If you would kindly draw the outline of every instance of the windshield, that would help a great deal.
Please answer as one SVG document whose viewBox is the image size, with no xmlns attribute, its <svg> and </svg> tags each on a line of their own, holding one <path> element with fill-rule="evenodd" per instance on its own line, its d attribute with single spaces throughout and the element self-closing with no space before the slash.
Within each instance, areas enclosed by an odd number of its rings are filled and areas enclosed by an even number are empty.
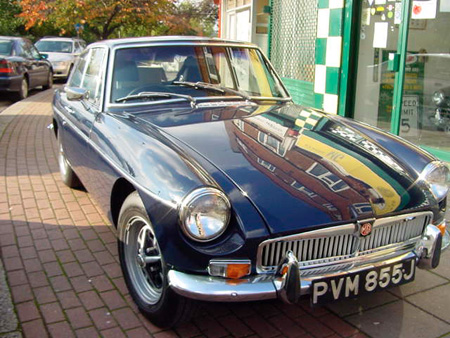
<svg viewBox="0 0 450 338">
<path fill-rule="evenodd" d="M 266 63 L 259 50 L 245 47 L 203 46 L 164 46 L 125 48 L 116 50 L 114 62 L 113 79 L 111 94 L 111 103 L 124 102 L 124 97 L 151 92 L 164 92 L 188 95 L 194 97 L 229 96 L 276 98 L 286 98 L 287 94 L 278 79 Z"/>
<path fill-rule="evenodd" d="M 72 53 L 73 49 L 73 43 L 69 41 L 59 41 L 41 40 L 36 43 L 36 48 L 42 53 L 52 52 L 65 53 Z"/>
<path fill-rule="evenodd" d="M 0 40 L 0 55 L 12 55 L 12 41 L 6 40 Z"/>
</svg>

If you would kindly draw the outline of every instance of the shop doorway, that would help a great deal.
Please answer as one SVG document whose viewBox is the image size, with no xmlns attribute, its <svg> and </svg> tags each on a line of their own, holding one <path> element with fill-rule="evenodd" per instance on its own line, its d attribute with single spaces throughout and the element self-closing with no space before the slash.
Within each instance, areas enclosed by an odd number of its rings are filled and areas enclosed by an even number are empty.
<svg viewBox="0 0 450 338">
<path fill-rule="evenodd" d="M 353 117 L 357 120 L 362 121 L 399 135 L 428 150 L 442 159 L 450 161 L 450 37 L 448 33 L 450 28 L 450 0 L 363 0 L 360 5 L 359 12 L 357 68 L 354 95 Z"/>
<path fill-rule="evenodd" d="M 450 0 L 429 0 L 427 1 L 412 1 L 411 18 L 409 22 L 407 56 L 405 67 L 405 76 L 399 133 L 403 137 L 420 146 L 432 152 L 439 157 L 450 162 L 450 28 Z"/>
<path fill-rule="evenodd" d="M 354 118 L 386 130 L 390 130 L 394 110 L 393 107 L 395 91 L 395 72 L 389 70 L 389 58 L 400 54 L 402 49 L 402 42 L 399 37 L 402 21 L 402 2 L 398 2 L 375 0 L 363 0 L 361 3 L 359 28 L 356 82 L 354 98 Z"/>
</svg>

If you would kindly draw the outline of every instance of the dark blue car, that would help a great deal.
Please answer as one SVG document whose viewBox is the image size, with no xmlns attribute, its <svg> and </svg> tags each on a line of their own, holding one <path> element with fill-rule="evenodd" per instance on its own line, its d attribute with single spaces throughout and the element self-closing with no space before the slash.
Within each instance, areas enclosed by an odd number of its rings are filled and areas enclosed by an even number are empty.
<svg viewBox="0 0 450 338">
<path fill-rule="evenodd" d="M 70 187 L 84 186 L 97 200 L 117 228 L 121 266 L 130 293 L 139 309 L 158 326 L 173 326 L 188 318 L 196 301 L 252 301 L 275 298 L 291 303 L 308 294 L 313 305 L 356 296 L 412 281 L 417 267 L 429 269 L 438 266 L 441 250 L 448 243 L 444 217 L 449 178 L 449 168 L 429 154 L 397 137 L 367 125 L 294 104 L 283 84 L 259 49 L 255 45 L 215 39 L 182 37 L 155 37 L 105 41 L 92 44 L 82 54 L 65 88 L 55 93 L 53 127 L 59 143 L 59 162 L 62 179 Z"/>
<path fill-rule="evenodd" d="M 51 88 L 53 84 L 53 70 L 50 62 L 44 56 L 40 54 L 31 42 L 27 39 L 19 37 L 14 37 L 0 36 L 0 92 L 6 92 L 11 93 L 10 99 L 18 101 L 27 97 L 29 90 L 41 86 L 44 90 Z"/>
</svg>

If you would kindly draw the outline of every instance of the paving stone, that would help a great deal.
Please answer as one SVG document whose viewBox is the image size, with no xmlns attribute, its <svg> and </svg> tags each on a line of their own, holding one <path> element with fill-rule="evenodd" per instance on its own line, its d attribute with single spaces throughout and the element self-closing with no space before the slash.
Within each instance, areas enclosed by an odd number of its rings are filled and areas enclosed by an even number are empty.
<svg viewBox="0 0 450 338">
<path fill-rule="evenodd" d="M 67 291 L 56 294 L 60 302 L 63 309 L 67 309 L 75 307 L 81 306 L 81 303 L 79 299 L 77 294 L 71 290 Z"/>
<path fill-rule="evenodd" d="M 125 330 L 137 327 L 141 325 L 141 324 L 138 318 L 133 312 L 131 309 L 127 308 L 123 308 L 123 309 L 116 310 L 112 312 L 115 318 L 121 327 Z"/>
<path fill-rule="evenodd" d="M 113 290 L 101 293 L 100 292 L 100 297 L 110 310 L 114 310 L 120 308 L 125 307 L 127 304 L 123 298 L 117 290 Z"/>
<path fill-rule="evenodd" d="M 58 323 L 52 324 L 48 326 L 48 329 L 50 333 L 51 337 L 57 338 L 61 337 L 68 338 L 75 337 L 75 335 L 70 326 L 67 322 L 60 322 Z"/>
<path fill-rule="evenodd" d="M 105 338 L 124 338 L 128 336 L 118 327 L 115 328 L 109 329 L 101 331 L 102 336 Z"/>
<path fill-rule="evenodd" d="M 90 318 L 84 308 L 80 307 L 76 308 L 74 308 L 66 310 L 66 314 L 71 325 L 74 329 L 80 329 L 78 328 L 88 327 L 92 325 L 92 322 Z"/>
<path fill-rule="evenodd" d="M 58 302 L 54 302 L 54 303 L 45 304 L 41 306 L 40 307 L 41 312 L 46 323 L 52 323 L 61 321 L 65 318 L 62 311 L 61 307 Z"/>
<path fill-rule="evenodd" d="M 16 307 L 19 318 L 21 322 L 24 322 L 40 318 L 40 315 L 38 310 L 34 303 L 35 302 L 29 301 L 31 302 L 27 302 L 19 304 Z"/>
<path fill-rule="evenodd" d="M 450 283 L 445 285 L 439 286 L 427 291 L 423 292 L 407 297 L 407 300 L 415 305 L 420 308 L 446 321 L 450 325 L 450 313 L 449 309 L 450 303 Z"/>
<path fill-rule="evenodd" d="M 46 287 L 42 287 L 33 289 L 35 296 L 36 301 L 40 304 L 43 304 L 53 302 L 57 300 L 57 299 L 54 292 L 52 288 L 48 286 L 44 286 Z"/>
<path fill-rule="evenodd" d="M 404 297 L 423 291 L 430 289 L 443 284 L 448 283 L 448 281 L 435 273 L 426 270 L 416 269 L 415 281 L 398 287 L 388 289 L 388 293 L 389 292 L 399 297 Z"/>
<path fill-rule="evenodd" d="M 88 310 L 90 310 L 104 306 L 104 305 L 97 293 L 94 291 L 87 291 L 78 295 L 85 308 Z"/>
<path fill-rule="evenodd" d="M 89 314 L 94 324 L 99 330 L 103 330 L 115 327 L 117 326 L 117 324 L 115 320 L 112 316 L 110 312 L 105 308 L 101 308 L 95 310 L 89 311 Z"/>
<path fill-rule="evenodd" d="M 371 308 L 396 301 L 398 298 L 390 293 L 386 291 L 376 292 L 378 293 L 369 294 L 365 294 L 360 296 L 356 298 L 343 300 L 332 303 L 326 307 L 336 314 L 340 316 L 347 316 L 352 314 L 359 313 Z"/>
<path fill-rule="evenodd" d="M 25 337 L 35 338 L 39 338 L 48 337 L 48 335 L 43 322 L 41 319 L 37 319 L 39 320 L 35 320 L 28 322 L 22 324 L 23 333 Z"/>
<path fill-rule="evenodd" d="M 350 322 L 370 337 L 391 338 L 428 337 L 437 337 L 450 332 L 450 325 L 410 304 L 402 301 L 398 301 L 393 303 L 366 311 L 346 318 Z"/>
<path fill-rule="evenodd" d="M 85 328 L 77 330 L 76 329 L 76 334 L 77 338 L 84 338 L 88 337 L 91 338 L 100 337 L 100 335 L 95 327 L 87 327 L 89 328 Z"/>
</svg>

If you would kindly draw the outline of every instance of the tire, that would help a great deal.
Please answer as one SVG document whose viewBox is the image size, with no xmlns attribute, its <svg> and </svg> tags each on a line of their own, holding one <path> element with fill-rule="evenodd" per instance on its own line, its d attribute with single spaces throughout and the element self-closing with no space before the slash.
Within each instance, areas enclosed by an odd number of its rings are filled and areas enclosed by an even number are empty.
<svg viewBox="0 0 450 338">
<path fill-rule="evenodd" d="M 45 90 L 49 89 L 53 87 L 53 73 L 50 69 L 49 71 L 47 82 L 47 84 L 45 85 L 43 85 L 43 89 Z"/>
<path fill-rule="evenodd" d="M 21 84 L 19 92 L 16 93 L 14 97 L 14 101 L 19 101 L 24 99 L 28 97 L 29 87 L 26 77 L 23 77 L 21 81 Z"/>
<path fill-rule="evenodd" d="M 137 192 L 133 192 L 125 200 L 120 211 L 118 223 L 118 231 L 119 237 L 118 242 L 119 256 L 122 270 L 129 292 L 142 314 L 159 327 L 175 327 L 189 320 L 195 311 L 197 305 L 194 301 L 178 295 L 168 286 L 167 275 L 167 267 L 162 256 L 153 228 L 142 202 Z"/>
<path fill-rule="evenodd" d="M 79 179 L 76 174 L 73 170 L 66 158 L 62 144 L 58 134 L 58 161 L 60 173 L 61 178 L 64 184 L 71 188 L 78 188 L 82 187 L 81 181 Z"/>
</svg>

